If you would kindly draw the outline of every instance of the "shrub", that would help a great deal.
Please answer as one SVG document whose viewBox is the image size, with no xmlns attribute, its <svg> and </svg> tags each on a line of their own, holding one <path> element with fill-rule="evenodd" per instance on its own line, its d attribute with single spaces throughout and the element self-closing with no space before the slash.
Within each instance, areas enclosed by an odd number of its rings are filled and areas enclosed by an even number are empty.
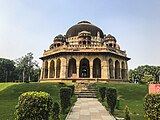
<svg viewBox="0 0 160 120">
<path fill-rule="evenodd" d="M 62 111 L 63 114 L 67 108 L 68 108 L 71 103 L 71 95 L 72 91 L 71 88 L 66 87 L 62 87 L 60 90 L 60 100 Z"/>
<path fill-rule="evenodd" d="M 44 92 L 37 92 L 33 91 L 35 92 L 27 92 L 20 95 L 18 99 L 18 103 L 16 107 L 16 119 L 19 120 L 48 120 L 49 118 L 50 111 L 52 106 L 52 99 L 50 95 L 48 93 Z"/>
<path fill-rule="evenodd" d="M 147 119 L 150 120 L 159 120 L 160 118 L 160 94 L 147 94 L 145 97 L 144 103 L 145 117 L 149 118 Z"/>
<path fill-rule="evenodd" d="M 58 103 L 56 102 L 55 101 L 52 109 L 52 119 L 55 120 L 60 120 L 59 116 L 60 112 L 60 108 Z"/>
<path fill-rule="evenodd" d="M 103 102 L 105 97 L 106 91 L 106 87 L 101 87 L 99 88 L 99 92 L 102 102 Z"/>
<path fill-rule="evenodd" d="M 130 120 L 130 114 L 128 106 L 126 106 L 124 110 L 124 111 L 125 117 L 124 115 L 125 120 Z"/>
<path fill-rule="evenodd" d="M 75 95 L 74 94 L 75 87 L 76 86 L 72 85 L 67 87 L 71 88 L 72 91 L 71 96 Z"/>
<path fill-rule="evenodd" d="M 111 114 L 115 113 L 114 112 L 114 109 L 116 104 L 117 96 L 117 90 L 114 88 L 108 88 L 106 94 L 107 99 L 107 103 L 110 109 Z"/>
</svg>

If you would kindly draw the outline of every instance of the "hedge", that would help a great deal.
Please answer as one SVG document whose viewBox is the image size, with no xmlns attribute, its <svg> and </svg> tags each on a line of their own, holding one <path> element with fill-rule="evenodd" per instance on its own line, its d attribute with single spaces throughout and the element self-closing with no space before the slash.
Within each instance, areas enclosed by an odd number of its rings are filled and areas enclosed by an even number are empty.
<svg viewBox="0 0 160 120">
<path fill-rule="evenodd" d="M 55 101 L 52 109 L 52 119 L 55 120 L 60 120 L 59 113 L 60 115 L 60 108 L 58 103 L 56 102 Z"/>
<path fill-rule="evenodd" d="M 106 87 L 99 87 L 99 92 L 102 102 L 103 102 L 105 97 L 106 91 Z"/>
<path fill-rule="evenodd" d="M 108 88 L 106 94 L 107 99 L 107 103 L 110 109 L 111 114 L 115 113 L 114 112 L 115 106 L 116 106 L 117 96 L 117 92 L 116 88 Z"/>
<path fill-rule="evenodd" d="M 64 113 L 66 109 L 70 106 L 71 102 L 72 89 L 68 87 L 62 87 L 60 90 L 60 101 L 61 105 L 62 113 Z"/>
<path fill-rule="evenodd" d="M 145 97 L 144 103 L 145 117 L 149 120 L 159 120 L 160 118 L 160 94 L 147 94 Z"/>
<path fill-rule="evenodd" d="M 27 92 L 20 95 L 18 99 L 18 104 L 16 106 L 16 119 L 19 120 L 48 120 L 49 118 L 50 113 L 52 106 L 52 99 L 50 95 L 48 93 L 44 92 L 37 92 L 33 91 L 35 92 Z"/>
</svg>

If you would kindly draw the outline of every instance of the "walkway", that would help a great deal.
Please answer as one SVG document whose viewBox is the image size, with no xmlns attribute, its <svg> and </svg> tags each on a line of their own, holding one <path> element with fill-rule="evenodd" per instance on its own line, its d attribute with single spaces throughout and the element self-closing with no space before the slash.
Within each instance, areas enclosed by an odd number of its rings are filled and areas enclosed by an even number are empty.
<svg viewBox="0 0 160 120">
<path fill-rule="evenodd" d="M 101 104 L 96 98 L 78 98 L 77 101 L 72 109 L 70 114 L 66 120 L 115 120 L 115 118 L 109 114 L 109 113 Z"/>
</svg>

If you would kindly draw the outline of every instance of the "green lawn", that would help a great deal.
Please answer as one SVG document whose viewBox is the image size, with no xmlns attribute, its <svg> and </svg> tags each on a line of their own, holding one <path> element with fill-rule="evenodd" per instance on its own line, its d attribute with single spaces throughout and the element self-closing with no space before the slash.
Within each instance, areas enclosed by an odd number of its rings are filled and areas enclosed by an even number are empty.
<svg viewBox="0 0 160 120">
<path fill-rule="evenodd" d="M 144 116 L 144 112 L 143 105 L 144 97 L 148 92 L 148 87 L 147 85 L 143 85 L 127 83 L 97 83 L 97 87 L 102 86 L 110 87 L 114 87 L 118 90 L 118 94 L 120 97 L 120 106 L 119 110 L 115 110 L 115 116 L 122 117 L 124 117 L 124 112 L 123 114 L 124 108 L 127 105 L 129 108 L 131 113 L 130 117 L 131 115 L 131 120 L 145 120 Z M 107 106 L 106 101 L 103 104 L 106 106 Z"/>
<path fill-rule="evenodd" d="M 19 95 L 25 92 L 30 91 L 43 91 L 48 93 L 53 97 L 54 101 L 60 102 L 59 101 L 59 93 L 60 87 L 62 87 L 63 86 L 57 83 L 0 83 L 0 119 L 5 120 L 14 120 L 15 118 L 15 106 L 16 106 Z M 73 102 L 77 101 L 76 100 L 75 96 L 73 99 Z M 60 116 L 63 118 L 66 116 L 62 115 Z"/>
</svg>

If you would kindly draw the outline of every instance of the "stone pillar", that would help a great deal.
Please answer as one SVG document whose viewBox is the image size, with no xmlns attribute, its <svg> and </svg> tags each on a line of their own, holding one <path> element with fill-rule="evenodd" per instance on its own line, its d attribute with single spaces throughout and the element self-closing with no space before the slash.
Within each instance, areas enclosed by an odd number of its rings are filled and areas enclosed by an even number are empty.
<svg viewBox="0 0 160 120">
<path fill-rule="evenodd" d="M 119 62 L 120 66 L 120 71 L 119 76 L 120 78 L 118 79 L 122 79 L 122 66 L 121 62 Z"/>
<path fill-rule="evenodd" d="M 55 74 L 54 78 L 56 78 L 57 70 L 57 60 L 55 60 L 55 67 L 54 65 L 55 69 Z"/>
<path fill-rule="evenodd" d="M 128 75 L 128 64 L 126 60 L 125 65 L 125 79 L 128 80 L 129 80 Z"/>
<path fill-rule="evenodd" d="M 43 76 L 44 72 L 44 62 L 43 60 L 42 65 L 40 77 L 40 79 L 43 79 L 44 75 Z"/>
<path fill-rule="evenodd" d="M 90 60 L 90 64 L 89 62 L 90 66 L 90 78 L 93 78 L 93 60 Z"/>
<path fill-rule="evenodd" d="M 79 73 L 80 71 L 79 70 L 80 66 L 79 68 L 80 64 L 80 60 L 78 59 L 76 59 L 76 64 L 77 72 L 76 70 L 77 76 L 78 79 L 79 77 Z"/>
<path fill-rule="evenodd" d="M 48 78 L 50 78 L 50 62 L 52 61 L 48 60 Z"/>
<path fill-rule="evenodd" d="M 66 78 L 66 60 L 67 59 L 63 58 L 61 60 L 61 65 L 60 74 L 60 78 Z"/>
<path fill-rule="evenodd" d="M 115 79 L 115 61 L 113 59 L 113 79 Z"/>
<path fill-rule="evenodd" d="M 102 78 L 106 79 L 107 77 L 107 64 L 105 60 L 104 59 L 101 63 L 101 78 Z"/>
</svg>

